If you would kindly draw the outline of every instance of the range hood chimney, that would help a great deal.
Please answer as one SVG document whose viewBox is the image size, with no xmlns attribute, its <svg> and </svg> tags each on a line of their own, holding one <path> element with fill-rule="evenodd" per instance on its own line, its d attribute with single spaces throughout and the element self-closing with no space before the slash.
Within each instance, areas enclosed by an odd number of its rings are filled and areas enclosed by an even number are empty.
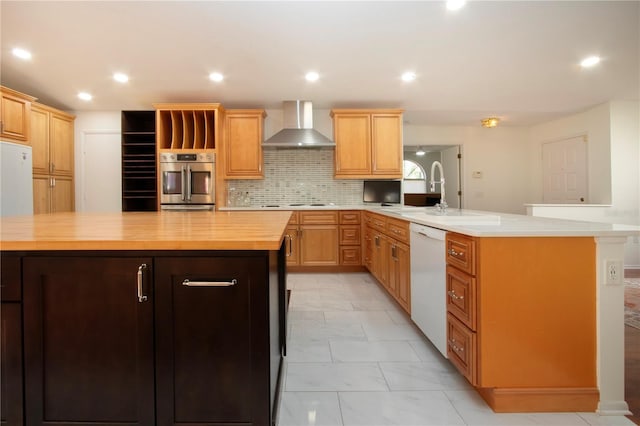
<svg viewBox="0 0 640 426">
<path fill-rule="evenodd" d="M 262 143 L 263 148 L 275 147 L 304 148 L 312 148 L 335 147 L 335 143 L 319 132 L 313 129 L 313 122 L 312 101 L 283 101 L 283 129 Z"/>
</svg>

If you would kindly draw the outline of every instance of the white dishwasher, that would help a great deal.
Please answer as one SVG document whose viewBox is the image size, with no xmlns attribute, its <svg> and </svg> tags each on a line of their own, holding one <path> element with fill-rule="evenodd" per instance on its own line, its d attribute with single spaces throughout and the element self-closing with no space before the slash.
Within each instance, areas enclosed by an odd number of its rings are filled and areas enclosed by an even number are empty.
<svg viewBox="0 0 640 426">
<path fill-rule="evenodd" d="M 446 336 L 447 332 L 446 317 L 446 272 L 445 241 L 446 231 L 418 224 L 410 223 L 411 303 L 411 317 L 413 321 L 444 356 L 447 357 L 447 347 Z"/>
</svg>

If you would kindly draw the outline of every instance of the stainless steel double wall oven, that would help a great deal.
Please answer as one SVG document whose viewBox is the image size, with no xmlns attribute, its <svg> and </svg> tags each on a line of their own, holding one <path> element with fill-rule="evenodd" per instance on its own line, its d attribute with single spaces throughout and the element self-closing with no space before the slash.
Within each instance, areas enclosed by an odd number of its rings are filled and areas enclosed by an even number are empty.
<svg viewBox="0 0 640 426">
<path fill-rule="evenodd" d="M 160 153 L 161 190 L 161 209 L 165 210 L 172 209 L 189 209 L 210 210 L 214 208 L 215 202 L 215 153 Z"/>
</svg>

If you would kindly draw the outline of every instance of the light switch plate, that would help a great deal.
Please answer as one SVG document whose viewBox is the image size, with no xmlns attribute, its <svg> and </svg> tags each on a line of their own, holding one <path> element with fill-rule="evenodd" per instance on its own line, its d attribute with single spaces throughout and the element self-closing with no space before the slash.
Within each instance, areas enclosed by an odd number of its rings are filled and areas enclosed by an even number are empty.
<svg viewBox="0 0 640 426">
<path fill-rule="evenodd" d="M 479 179 L 482 178 L 482 171 L 473 171 L 472 173 L 472 177 L 475 178 Z"/>
</svg>

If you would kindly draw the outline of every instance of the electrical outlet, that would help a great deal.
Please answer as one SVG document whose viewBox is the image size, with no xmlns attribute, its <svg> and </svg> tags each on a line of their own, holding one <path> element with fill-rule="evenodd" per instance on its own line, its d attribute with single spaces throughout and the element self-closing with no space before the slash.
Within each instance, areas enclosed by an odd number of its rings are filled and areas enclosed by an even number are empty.
<svg viewBox="0 0 640 426">
<path fill-rule="evenodd" d="M 622 264 L 622 260 L 605 260 L 605 285 L 621 285 L 623 280 L 622 277 L 623 271 Z"/>
</svg>

